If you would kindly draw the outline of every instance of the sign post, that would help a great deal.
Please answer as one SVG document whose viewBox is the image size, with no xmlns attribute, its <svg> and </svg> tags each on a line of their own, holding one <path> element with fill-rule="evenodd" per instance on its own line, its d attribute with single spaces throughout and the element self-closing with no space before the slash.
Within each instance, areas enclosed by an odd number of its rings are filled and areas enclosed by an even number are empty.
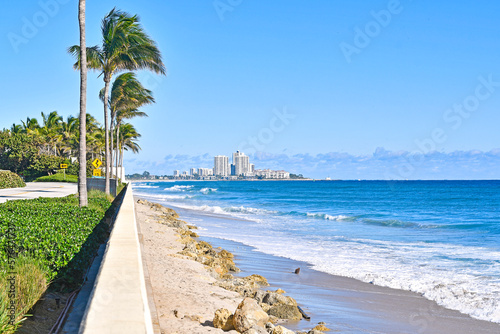
<svg viewBox="0 0 500 334">
<path fill-rule="evenodd" d="M 101 175 L 101 170 L 98 168 L 102 165 L 102 161 L 100 159 L 96 158 L 97 159 L 93 160 L 92 165 L 96 168 L 93 171 L 93 176 L 96 177 L 100 177 Z"/>
<path fill-rule="evenodd" d="M 60 165 L 60 169 L 64 170 L 63 171 L 63 176 L 64 174 L 63 178 L 65 181 L 65 169 L 69 168 L 68 167 L 68 164 L 61 163 Z"/>
<path fill-rule="evenodd" d="M 102 161 L 100 159 L 96 158 L 97 159 L 93 160 L 92 164 L 96 169 L 100 167 L 102 165 Z"/>
</svg>

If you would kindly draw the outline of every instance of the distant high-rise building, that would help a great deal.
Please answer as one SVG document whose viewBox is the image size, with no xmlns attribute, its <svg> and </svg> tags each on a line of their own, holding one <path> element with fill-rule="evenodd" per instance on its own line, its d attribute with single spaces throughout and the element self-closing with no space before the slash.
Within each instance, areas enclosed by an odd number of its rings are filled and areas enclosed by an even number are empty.
<svg viewBox="0 0 500 334">
<path fill-rule="evenodd" d="M 214 175 L 221 176 L 226 176 L 230 175 L 231 171 L 229 165 L 229 159 L 227 156 L 219 155 L 214 157 Z"/>
<path fill-rule="evenodd" d="M 178 170 L 174 170 L 174 174 L 173 172 L 174 177 L 179 177 L 180 175 L 180 171 Z"/>
<path fill-rule="evenodd" d="M 232 174 L 238 176 L 249 172 L 250 170 L 249 157 L 247 156 L 243 153 L 239 151 L 233 153 L 233 155 L 234 174 Z"/>
<path fill-rule="evenodd" d="M 268 179 L 289 179 L 290 177 L 290 173 L 286 171 L 282 170 L 272 170 L 266 169 L 264 170 L 255 170 L 254 174 L 255 174 L 256 177 L 260 177 Z"/>
<path fill-rule="evenodd" d="M 198 171 L 199 176 L 209 176 L 213 175 L 213 169 L 209 168 L 199 168 Z"/>
<path fill-rule="evenodd" d="M 197 174 L 197 169 L 195 168 L 190 168 L 190 175 L 192 176 L 196 174 Z"/>
</svg>

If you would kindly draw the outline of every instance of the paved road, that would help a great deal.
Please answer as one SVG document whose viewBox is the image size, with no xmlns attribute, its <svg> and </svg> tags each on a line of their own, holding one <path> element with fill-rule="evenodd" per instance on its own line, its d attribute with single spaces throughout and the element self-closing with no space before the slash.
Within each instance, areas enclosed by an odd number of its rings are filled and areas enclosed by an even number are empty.
<svg viewBox="0 0 500 334">
<path fill-rule="evenodd" d="M 68 195 L 77 193 L 77 183 L 45 182 L 30 182 L 26 183 L 26 187 L 20 188 L 0 189 L 0 203 L 6 202 L 7 200 L 26 199 L 31 199 L 41 197 L 63 197 Z"/>
</svg>

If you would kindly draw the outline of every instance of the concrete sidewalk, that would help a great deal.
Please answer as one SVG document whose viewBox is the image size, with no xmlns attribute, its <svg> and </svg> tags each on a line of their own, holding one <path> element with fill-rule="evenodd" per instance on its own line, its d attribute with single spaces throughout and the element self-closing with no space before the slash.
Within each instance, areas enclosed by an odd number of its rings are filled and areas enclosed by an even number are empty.
<svg viewBox="0 0 500 334">
<path fill-rule="evenodd" d="M 76 183 L 50 182 L 30 182 L 26 183 L 26 187 L 18 188 L 0 189 L 0 204 L 9 200 L 28 199 L 32 199 L 40 197 L 63 197 L 68 195 L 77 193 L 77 189 L 78 187 Z"/>
<path fill-rule="evenodd" d="M 140 246 L 138 236 L 132 190 L 129 186 L 125 194 L 121 207 L 114 224 L 96 280 L 79 329 L 79 334 L 110 334 L 117 333 L 154 334 L 153 324 L 149 307 Z"/>
</svg>

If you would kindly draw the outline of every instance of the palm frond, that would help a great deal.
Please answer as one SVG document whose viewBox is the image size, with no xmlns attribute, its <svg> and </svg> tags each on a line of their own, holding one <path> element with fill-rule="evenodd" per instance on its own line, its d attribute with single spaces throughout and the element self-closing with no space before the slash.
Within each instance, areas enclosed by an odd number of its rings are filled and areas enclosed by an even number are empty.
<svg viewBox="0 0 500 334">
<path fill-rule="evenodd" d="M 102 59 L 101 52 L 98 46 L 94 46 L 92 47 L 87 47 L 87 68 L 94 70 L 100 70 L 102 67 Z M 73 45 L 68 48 L 68 53 L 72 55 L 76 60 L 73 67 L 76 71 L 80 69 L 80 45 Z"/>
</svg>

